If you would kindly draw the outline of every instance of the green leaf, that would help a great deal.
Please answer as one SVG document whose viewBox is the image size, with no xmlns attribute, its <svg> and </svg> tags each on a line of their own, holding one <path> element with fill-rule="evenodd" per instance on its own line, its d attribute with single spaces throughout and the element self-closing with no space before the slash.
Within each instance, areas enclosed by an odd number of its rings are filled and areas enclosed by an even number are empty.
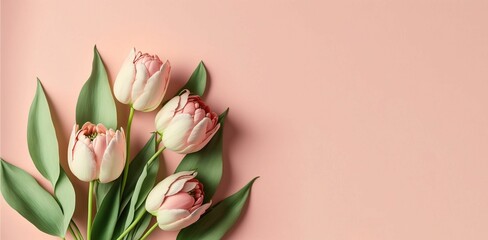
<svg viewBox="0 0 488 240">
<path fill-rule="evenodd" d="M 134 219 L 135 213 L 137 208 L 141 206 L 144 202 L 147 196 L 151 190 L 154 186 L 159 168 L 159 161 L 155 159 L 149 166 L 145 166 L 141 174 L 133 192 L 129 207 L 129 213 L 125 225 L 125 229 L 129 226 Z"/>
<path fill-rule="evenodd" d="M 33 177 L 23 170 L 1 159 L 0 176 L 1 182 L 0 186 L 2 194 L 8 204 L 40 230 L 48 234 L 61 237 L 65 236 L 65 229 L 63 225 L 63 214 L 61 209 L 53 196 L 39 185 Z"/>
<path fill-rule="evenodd" d="M 74 189 L 68 177 L 61 167 L 61 173 L 58 181 L 55 188 L 54 192 L 60 206 L 63 212 L 64 218 L 64 233 L 67 229 L 68 228 L 75 209 L 76 198 Z"/>
<path fill-rule="evenodd" d="M 125 239 L 140 239 L 149 225 L 153 216 L 151 214 L 147 213 L 146 213 L 142 219 L 130 233 L 129 233 L 127 238 Z M 139 210 L 146 211 L 144 207 L 140 207 L 142 208 Z"/>
<path fill-rule="evenodd" d="M 95 45 L 94 51 L 94 55 L 91 75 L 84 85 L 79 95 L 76 110 L 76 121 L 80 126 L 89 121 L 95 124 L 102 123 L 108 128 L 117 129 L 117 113 L 115 104 L 110 87 L 108 78 L 105 67 L 96 47 Z"/>
<path fill-rule="evenodd" d="M 125 189 L 121 204 L 121 213 L 114 232 L 116 234 L 121 234 L 126 227 L 126 222 L 131 223 L 134 217 L 134 208 L 132 208 L 128 205 L 131 200 L 136 193 L 134 191 L 139 180 L 143 171 L 148 172 L 145 169 L 146 164 L 151 157 L 155 154 L 157 145 L 156 138 L 156 133 L 154 133 L 144 146 L 134 158 L 131 162 L 129 166 L 129 171 Z M 149 179 L 154 178 L 153 183 L 141 186 L 144 188 L 149 188 L 149 190 L 142 190 L 145 191 L 150 191 L 154 185 L 154 183 L 159 167 L 159 161 L 156 159 L 157 164 L 152 164 L 149 170 L 151 176 L 154 174 L 154 177 L 147 177 Z M 142 195 L 138 194 L 137 200 Z M 147 194 L 143 195 L 147 196 Z"/>
<path fill-rule="evenodd" d="M 155 154 L 157 145 L 156 140 L 156 134 L 158 133 L 153 133 L 151 137 L 144 146 L 134 158 L 130 163 L 128 176 L 125 189 L 124 190 L 124 198 L 129 198 L 133 191 L 146 164 L 149 159 Z"/>
<path fill-rule="evenodd" d="M 223 138 L 224 122 L 228 112 L 228 109 L 219 116 L 220 129 L 218 131 L 209 143 L 200 151 L 186 155 L 180 163 L 175 172 L 186 171 L 192 171 L 194 170 L 198 172 L 197 179 L 205 186 L 205 198 L 204 202 L 208 202 L 212 197 L 216 190 L 220 182 L 222 174 L 223 168 L 222 158 Z"/>
<path fill-rule="evenodd" d="M 202 97 L 205 91 L 207 78 L 207 72 L 203 62 L 202 60 L 194 71 L 186 84 L 181 88 L 179 92 L 180 92 L 184 89 L 188 89 L 192 94 L 196 94 Z"/>
<path fill-rule="evenodd" d="M 27 131 L 27 136 L 29 152 L 36 167 L 43 176 L 50 181 L 52 186 L 55 186 L 59 176 L 60 172 L 59 157 L 58 142 L 57 142 L 55 129 L 52 121 L 48 103 L 43 88 L 39 79 L 37 81 L 37 90 L 29 112 Z"/>
<path fill-rule="evenodd" d="M 112 239 L 113 232 L 117 222 L 119 213 L 120 199 L 121 183 L 120 178 L 114 183 L 114 185 L 109 191 L 103 200 L 93 222 L 92 237 L 92 239 L 103 240 L 108 240 Z"/>
<path fill-rule="evenodd" d="M 96 204 L 97 210 L 99 209 L 101 204 L 103 201 L 103 200 L 110 190 L 114 184 L 114 182 L 104 183 L 97 182 L 96 185 L 95 192 Z"/>
<path fill-rule="evenodd" d="M 234 225 L 241 213 L 242 209 L 248 198 L 252 186 L 257 177 L 252 180 L 244 187 L 236 193 L 220 202 L 206 212 L 208 213 L 203 216 L 197 222 L 182 230 L 178 235 L 177 240 L 195 239 L 204 240 L 212 240 L 221 239 L 230 228 Z"/>
</svg>

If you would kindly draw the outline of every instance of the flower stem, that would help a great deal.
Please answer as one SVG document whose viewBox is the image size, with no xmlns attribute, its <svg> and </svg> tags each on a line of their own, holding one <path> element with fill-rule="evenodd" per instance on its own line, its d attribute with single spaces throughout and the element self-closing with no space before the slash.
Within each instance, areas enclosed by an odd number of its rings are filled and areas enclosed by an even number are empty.
<svg viewBox="0 0 488 240">
<path fill-rule="evenodd" d="M 128 175 L 129 162 L 130 154 L 130 137 L 132 121 L 134 116 L 135 109 L 131 106 L 126 130 L 126 158 L 122 184 L 121 190 L 121 194 L 123 197 L 124 190 L 126 183 Z"/>
<path fill-rule="evenodd" d="M 91 239 L 92 221 L 92 215 L 93 197 L 93 189 L 94 181 L 90 181 L 88 195 L 88 211 L 87 216 L 88 214 L 87 221 L 87 240 L 89 240 Z"/>
<path fill-rule="evenodd" d="M 71 227 L 71 223 L 68 227 L 68 229 L 70 233 L 73 237 L 75 240 L 78 240 L 79 239 L 75 232 L 74 231 L 72 225 Z"/>
<path fill-rule="evenodd" d="M 83 236 L 76 223 L 72 220 L 71 221 L 71 225 L 73 226 L 76 233 L 78 237 L 78 239 L 84 240 Z"/>
<path fill-rule="evenodd" d="M 148 161 L 146 165 L 149 166 L 162 152 L 165 148 L 166 147 L 163 147 L 159 149 Z"/>
<path fill-rule="evenodd" d="M 156 222 L 142 237 L 140 240 L 144 240 L 158 227 L 158 223 Z"/>
<path fill-rule="evenodd" d="M 141 211 L 137 217 L 131 225 L 117 238 L 117 240 L 121 240 L 135 227 L 144 216 L 147 212 L 144 210 L 142 211 Z"/>
</svg>

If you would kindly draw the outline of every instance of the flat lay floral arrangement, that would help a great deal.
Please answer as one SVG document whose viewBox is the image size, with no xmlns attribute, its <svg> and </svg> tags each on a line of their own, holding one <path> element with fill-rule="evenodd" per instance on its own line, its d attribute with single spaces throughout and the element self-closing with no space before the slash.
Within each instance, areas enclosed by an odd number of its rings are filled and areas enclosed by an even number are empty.
<svg viewBox="0 0 488 240">
<path fill-rule="evenodd" d="M 168 60 L 163 63 L 158 56 L 131 50 L 116 77 L 112 92 L 103 62 L 95 46 L 91 75 L 79 93 L 76 109 L 76 119 L 69 140 L 67 155 L 69 169 L 77 180 L 89 184 L 86 233 L 82 233 L 72 217 L 76 206 L 74 188 L 64 169 L 60 165 L 59 149 L 55 126 L 52 122 L 49 105 L 41 83 L 37 80 L 37 89 L 28 115 L 27 138 L 28 148 L 33 163 L 44 178 L 48 180 L 53 190 L 49 191 L 44 188 L 27 172 L 1 159 L 0 177 L 2 194 L 8 204 L 40 230 L 48 234 L 62 238 L 103 240 L 107 239 L 145 239 L 157 229 L 165 231 L 180 231 L 177 240 L 203 239 L 208 240 L 221 239 L 237 220 L 249 196 L 254 179 L 234 194 L 217 203 L 212 202 L 212 198 L 221 180 L 223 168 L 222 156 L 224 124 L 228 109 L 218 116 L 202 99 L 206 87 L 207 75 L 205 66 L 201 62 L 178 94 L 166 102 L 162 102 L 170 81 L 171 66 Z M 132 119 L 136 112 L 149 112 L 159 110 L 154 120 L 155 129 L 142 149 L 132 149 L 130 143 Z M 164 161 L 160 155 L 165 150 L 185 154 L 174 173 L 163 179 L 157 179 L 160 161 Z M 113 96 L 128 107 L 123 111 L 129 111 L 129 117 L 123 128 L 117 118 L 117 110 Z M 130 159 L 131 151 L 138 151 L 134 158 Z"/>
</svg>

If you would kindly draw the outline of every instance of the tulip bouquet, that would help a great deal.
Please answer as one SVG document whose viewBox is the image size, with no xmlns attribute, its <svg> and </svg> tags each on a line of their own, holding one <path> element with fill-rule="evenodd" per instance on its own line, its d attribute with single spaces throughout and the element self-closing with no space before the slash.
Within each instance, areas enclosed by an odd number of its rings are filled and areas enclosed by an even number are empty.
<svg viewBox="0 0 488 240">
<path fill-rule="evenodd" d="M 155 117 L 155 129 L 142 149 L 130 160 L 130 141 L 132 120 L 136 111 L 147 112 L 155 111 L 161 105 L 170 81 L 171 63 L 161 61 L 158 56 L 131 50 L 115 80 L 112 93 L 105 67 L 95 46 L 91 75 L 80 91 L 76 108 L 76 118 L 67 149 L 67 167 L 78 180 L 88 183 L 88 205 L 86 233 L 82 233 L 72 217 L 76 206 L 75 190 L 65 171 L 61 166 L 55 126 L 52 122 L 49 105 L 40 81 L 38 80 L 36 93 L 29 112 L 27 131 L 28 149 L 35 166 L 52 187 L 52 191 L 46 190 L 28 173 L 2 159 L 0 167 L 1 191 L 7 203 L 40 230 L 48 234 L 62 238 L 107 240 L 112 239 L 145 239 L 157 228 L 166 231 L 180 231 L 177 240 L 205 239 L 210 240 L 221 239 L 237 220 L 248 197 L 255 178 L 240 190 L 216 204 L 211 200 L 220 182 L 222 174 L 222 152 L 224 123 L 228 110 L 217 116 L 201 98 L 205 90 L 207 73 L 203 63 L 199 64 L 184 87 L 172 98 L 164 104 Z M 162 154 L 164 149 L 185 155 L 173 174 L 158 182 L 157 178 Z M 117 122 L 117 111 L 113 95 L 120 102 L 127 105 L 129 116 L 124 129 Z"/>
</svg>

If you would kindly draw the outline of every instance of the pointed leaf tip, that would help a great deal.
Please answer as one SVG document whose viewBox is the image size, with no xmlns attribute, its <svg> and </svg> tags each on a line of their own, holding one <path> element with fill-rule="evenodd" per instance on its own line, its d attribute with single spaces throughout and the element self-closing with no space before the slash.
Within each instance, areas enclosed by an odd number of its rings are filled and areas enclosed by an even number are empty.
<svg viewBox="0 0 488 240">
<path fill-rule="evenodd" d="M 30 156 L 36 167 L 43 176 L 50 181 L 52 186 L 55 186 L 60 173 L 58 144 L 55 129 L 51 119 L 50 107 L 48 102 L 42 85 L 38 78 L 36 92 L 29 111 L 27 129 L 27 142 Z"/>
<path fill-rule="evenodd" d="M 254 182 L 258 177 L 257 176 L 237 192 L 211 207 L 197 222 L 182 230 L 177 236 L 177 240 L 191 239 L 208 240 L 221 239 L 236 222 L 239 217 L 240 216 L 245 204 L 248 200 L 251 189 Z"/>
<path fill-rule="evenodd" d="M 190 77 L 188 81 L 178 92 L 180 92 L 185 89 L 187 89 L 193 94 L 195 94 L 201 96 L 205 93 L 206 84 L 207 80 L 207 72 L 205 67 L 203 63 L 203 61 L 200 61 L 198 65 Z"/>
<path fill-rule="evenodd" d="M 110 87 L 107 73 L 105 67 L 96 47 L 95 45 L 92 67 L 92 71 L 89 78 L 85 83 L 80 92 L 76 108 L 76 120 L 78 124 L 83 125 L 84 123 L 89 121 L 93 123 L 102 123 L 108 128 L 117 129 L 117 119 L 115 102 L 112 95 L 112 91 Z"/>
</svg>

